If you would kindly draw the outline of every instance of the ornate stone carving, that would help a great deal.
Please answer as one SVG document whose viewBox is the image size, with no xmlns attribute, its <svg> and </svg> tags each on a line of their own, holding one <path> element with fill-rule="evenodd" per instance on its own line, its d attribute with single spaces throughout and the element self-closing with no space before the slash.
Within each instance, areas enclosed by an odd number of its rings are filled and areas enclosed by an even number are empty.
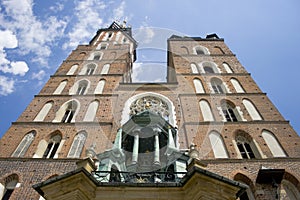
<svg viewBox="0 0 300 200">
<path fill-rule="evenodd" d="M 156 97 L 152 96 L 145 96 L 133 102 L 130 107 L 130 116 L 135 115 L 142 112 L 146 110 L 148 110 L 160 115 L 161 116 L 166 119 L 170 118 L 169 117 L 169 108 L 166 102 Z"/>
</svg>

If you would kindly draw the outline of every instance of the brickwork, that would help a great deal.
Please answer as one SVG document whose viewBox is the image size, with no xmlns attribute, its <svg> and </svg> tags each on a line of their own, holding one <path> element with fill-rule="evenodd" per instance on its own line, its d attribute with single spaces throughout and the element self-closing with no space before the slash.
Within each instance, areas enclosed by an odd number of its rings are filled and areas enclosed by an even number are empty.
<svg viewBox="0 0 300 200">
<path fill-rule="evenodd" d="M 0 183 L 5 186 L 5 179 L 12 174 L 16 174 L 18 177 L 20 185 L 15 189 L 10 199 L 25 199 L 29 200 L 34 199 L 39 199 L 40 195 L 32 188 L 32 185 L 39 183 L 48 179 L 51 177 L 61 175 L 76 169 L 76 159 L 60 160 L 38 159 L 27 159 L 21 158 L 17 159 L 11 158 L 0 158 L 0 164 L 1 168 L 0 173 Z"/>
<path fill-rule="evenodd" d="M 20 177 L 21 187 L 16 189 L 13 195 L 17 198 L 26 192 L 28 199 L 38 199 L 38 194 L 31 189 L 31 185 L 45 180 L 54 174 L 59 175 L 75 169 L 75 159 L 66 159 L 76 135 L 79 131 L 86 131 L 87 137 L 79 158 L 87 157 L 86 150 L 92 147 L 96 153 L 100 153 L 112 147 L 117 131 L 120 127 L 125 114 L 125 105 L 131 97 L 148 92 L 164 96 L 172 102 L 174 115 L 176 119 L 174 125 L 178 130 L 178 142 L 180 149 L 188 149 L 191 143 L 196 144 L 202 160 L 208 164 L 207 169 L 223 176 L 240 181 L 237 177 L 246 177 L 243 182 L 251 186 L 254 196 L 258 199 L 272 199 L 275 189 L 267 185 L 255 184 L 258 171 L 261 166 L 277 169 L 282 168 L 286 169 L 285 179 L 291 181 L 299 190 L 300 170 L 300 150 L 299 145 L 300 139 L 297 134 L 255 82 L 250 75 L 227 46 L 222 39 L 178 38 L 169 38 L 168 43 L 168 82 L 161 84 L 130 83 L 130 77 L 135 54 L 134 50 L 135 45 L 131 37 L 123 40 L 123 35 L 118 30 L 108 29 L 101 29 L 88 45 L 80 45 L 74 50 L 70 54 L 48 81 L 40 92 L 32 101 L 18 119 L 9 129 L 0 142 L 0 172 L 0 182 L 11 173 L 15 173 Z M 37 152 L 40 141 L 49 141 L 55 132 L 61 135 L 63 143 L 58 153 L 58 159 L 31 159 Z M 242 134 L 254 142 L 257 147 L 256 159 L 241 159 L 241 155 L 235 141 L 238 134 Z M 70 123 L 53 122 L 62 106 L 70 100 L 76 100 L 79 104 L 74 116 L 75 120 Z M 224 159 L 216 159 L 208 136 L 211 131 L 217 131 L 223 140 L 228 158 Z M 286 158 L 275 158 L 262 136 L 262 130 L 267 130 L 273 133 L 286 155 Z M 35 131 L 36 135 L 25 154 L 22 158 L 1 159 L 10 157 L 24 137 L 29 131 Z M 226 122 L 221 107 L 221 102 L 230 102 L 241 116 L 238 122 Z M 199 105 L 200 100 L 208 102 L 214 117 L 214 122 L 204 122 L 204 116 Z M 85 80 L 89 83 L 85 95 L 72 95 L 69 91 L 81 80 Z M 83 121 L 89 106 L 95 99 L 99 102 L 94 121 L 88 122 Z M 261 116 L 262 120 L 254 120 L 243 103 L 244 99 L 250 100 Z M 219 78 L 227 91 L 221 94 L 215 94 L 210 82 L 215 78 Z M 52 106 L 42 122 L 33 121 L 47 102 L 52 102 Z M 206 73 L 201 66 L 206 61 L 218 68 L 218 73 Z M 82 70 L 90 63 L 94 63 L 97 67 L 92 75 L 80 75 Z M 195 77 L 201 81 L 205 93 L 196 95 L 194 82 Z M 198 45 L 207 49 L 210 55 L 195 55 L 195 49 Z M 100 80 L 106 80 L 102 94 L 93 94 Z M 88 60 L 95 51 L 103 53 L 101 60 Z M 67 81 L 65 86 L 60 94 L 52 95 L 62 81 Z M 245 92 L 237 92 L 231 79 L 237 80 Z M 104 64 L 110 64 L 109 74 L 101 74 Z M 73 75 L 66 75 L 73 65 L 79 65 Z M 106 49 L 97 50 L 98 44 L 107 44 Z M 193 72 L 190 64 L 196 64 L 198 73 Z M 224 63 L 228 65 L 232 72 L 225 68 Z M 30 178 L 30 174 L 35 174 L 34 178 Z"/>
</svg>

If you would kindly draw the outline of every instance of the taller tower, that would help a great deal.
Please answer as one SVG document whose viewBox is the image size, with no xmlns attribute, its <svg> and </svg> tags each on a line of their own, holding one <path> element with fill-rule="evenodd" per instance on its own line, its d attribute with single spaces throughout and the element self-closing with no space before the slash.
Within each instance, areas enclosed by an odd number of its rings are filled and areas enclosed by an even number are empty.
<svg viewBox="0 0 300 200">
<path fill-rule="evenodd" d="M 299 199 L 300 183 L 300 138 L 267 97 L 259 88 L 245 69 L 226 45 L 216 34 L 209 35 L 205 38 L 172 36 L 168 39 L 168 57 L 167 80 L 163 83 L 132 83 L 131 75 L 136 56 L 137 43 L 132 36 L 131 28 L 114 22 L 109 28 L 100 29 L 88 45 L 79 45 L 62 64 L 3 137 L 0 144 L 0 196 L 4 199 L 13 198 L 38 199 L 44 197 L 48 199 L 112 199 L 116 198 L 131 199 L 137 198 L 186 199 L 200 198 L 229 199 L 239 198 L 243 200 L 252 199 Z"/>
</svg>

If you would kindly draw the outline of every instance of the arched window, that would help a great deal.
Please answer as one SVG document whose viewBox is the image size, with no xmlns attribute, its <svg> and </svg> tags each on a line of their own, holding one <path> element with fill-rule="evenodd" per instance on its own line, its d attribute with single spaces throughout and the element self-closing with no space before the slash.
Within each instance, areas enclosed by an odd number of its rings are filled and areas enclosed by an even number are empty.
<svg viewBox="0 0 300 200">
<path fill-rule="evenodd" d="M 215 131 L 213 131 L 209 133 L 209 137 L 211 146 L 212 147 L 215 158 L 228 158 L 227 150 L 226 150 L 222 136 L 217 132 Z"/>
<path fill-rule="evenodd" d="M 58 95 L 61 94 L 65 87 L 67 83 L 67 80 L 63 80 L 65 81 L 62 81 L 53 93 L 54 95 Z"/>
<path fill-rule="evenodd" d="M 251 101 L 247 100 L 248 99 L 243 99 L 243 103 L 246 109 L 250 115 L 253 121 L 254 120 L 262 120 L 262 119 L 256 108 Z"/>
<path fill-rule="evenodd" d="M 223 49 L 217 46 L 213 47 L 217 50 L 218 54 L 224 54 L 226 53 L 222 50 Z"/>
<path fill-rule="evenodd" d="M 53 104 L 53 101 L 49 101 L 51 102 L 47 102 L 43 107 L 35 118 L 34 121 L 44 121 L 44 120 L 46 116 L 50 110 Z"/>
<path fill-rule="evenodd" d="M 81 95 L 85 94 L 86 90 L 87 90 L 88 82 L 85 80 L 83 80 L 78 83 L 78 87 L 76 93 L 77 95 Z"/>
<path fill-rule="evenodd" d="M 193 81 L 195 89 L 195 92 L 198 93 L 205 93 L 203 86 L 201 82 L 198 78 L 195 78 Z"/>
<path fill-rule="evenodd" d="M 105 84 L 105 80 L 103 79 L 99 81 L 94 92 L 94 94 L 102 94 L 103 92 L 103 91 Z"/>
<path fill-rule="evenodd" d="M 206 62 L 199 63 L 200 72 L 203 73 L 210 74 L 217 73 L 221 73 L 221 72 L 216 63 L 208 61 L 204 61 Z"/>
<path fill-rule="evenodd" d="M 110 64 L 105 64 L 102 69 L 101 74 L 108 74 L 110 68 Z"/>
<path fill-rule="evenodd" d="M 94 74 L 96 66 L 94 65 L 88 65 L 86 70 L 85 75 L 90 75 Z"/>
<path fill-rule="evenodd" d="M 19 178 L 17 174 L 13 174 L 11 175 L 6 178 L 5 179 L 5 184 L 3 188 L 2 184 L 0 184 L 1 188 L 0 186 L 0 198 L 3 200 L 7 200 L 10 199 L 11 196 L 13 192 L 16 187 L 19 187 Z M 2 193 L 1 194 L 1 189 L 3 189 Z"/>
<path fill-rule="evenodd" d="M 101 60 L 101 59 L 103 55 L 103 53 L 101 52 L 93 52 L 88 59 L 89 60 L 97 60 L 95 61 L 100 60 Z"/>
<path fill-rule="evenodd" d="M 83 121 L 94 121 L 94 119 L 96 115 L 98 108 L 99 103 L 96 99 L 95 101 L 91 102 L 88 108 L 84 118 Z"/>
<path fill-rule="evenodd" d="M 94 74 L 94 73 L 96 70 L 97 65 L 94 63 L 90 63 L 86 65 L 85 65 L 80 72 L 79 75 L 90 75 Z"/>
<path fill-rule="evenodd" d="M 34 140 L 36 133 L 35 131 L 32 131 L 30 132 L 24 136 L 24 137 L 13 154 L 12 153 L 12 157 L 23 157 L 27 151 L 33 140 Z"/>
<path fill-rule="evenodd" d="M 210 54 L 207 48 L 203 46 L 199 46 L 201 45 L 194 47 L 193 50 L 195 55 L 209 55 Z"/>
<path fill-rule="evenodd" d="M 69 71 L 68 71 L 66 75 L 73 75 L 77 69 L 78 68 L 78 64 L 74 64 L 76 65 L 72 65 L 72 66 Z"/>
<path fill-rule="evenodd" d="M 52 136 L 48 143 L 47 147 L 43 155 L 43 158 L 52 158 L 56 157 L 56 154 L 60 144 L 61 140 L 62 139 L 60 134 L 55 134 L 57 135 Z"/>
<path fill-rule="evenodd" d="M 211 82 L 212 91 L 217 94 L 222 94 L 227 92 L 227 91 L 223 83 L 220 79 L 217 78 L 213 78 L 212 77 Z"/>
<path fill-rule="evenodd" d="M 252 188 L 254 187 L 252 182 L 251 179 L 244 175 L 240 173 L 239 173 L 234 176 L 234 180 L 244 184 L 248 186 L 250 188 L 247 188 L 245 192 L 241 194 L 241 196 L 237 199 L 240 200 L 253 200 L 255 199 L 253 193 L 251 189 Z"/>
<path fill-rule="evenodd" d="M 78 112 L 80 103 L 76 100 L 69 100 L 68 102 L 64 103 L 56 113 L 55 120 L 54 118 L 53 122 L 57 122 L 68 123 L 75 122 L 75 117 Z"/>
<path fill-rule="evenodd" d="M 245 91 L 244 90 L 237 79 L 233 78 L 230 79 L 230 80 L 237 93 L 244 93 Z"/>
<path fill-rule="evenodd" d="M 198 70 L 197 65 L 195 63 L 191 63 L 191 69 L 193 74 L 198 74 L 199 73 Z"/>
<path fill-rule="evenodd" d="M 274 134 L 266 130 L 263 130 L 262 133 L 262 135 L 267 145 L 272 153 L 274 157 L 286 157 L 286 155 L 278 141 L 274 135 Z"/>
<path fill-rule="evenodd" d="M 67 157 L 70 158 L 79 158 L 82 152 L 86 139 L 87 135 L 86 132 L 82 131 L 83 132 L 79 132 L 74 138 L 72 145 L 70 149 Z"/>
<path fill-rule="evenodd" d="M 178 126 L 177 125 L 176 122 L 176 118 L 175 107 L 173 103 L 170 99 L 163 95 L 157 93 L 151 92 L 145 92 L 133 96 L 128 99 L 125 103 L 124 108 L 122 112 L 122 116 L 121 125 L 125 124 L 130 118 L 133 115 L 143 111 L 151 104 L 150 109 L 154 112 L 161 115 L 164 118 L 174 127 Z"/>
<path fill-rule="evenodd" d="M 241 158 L 246 159 L 260 158 L 261 157 L 259 153 L 255 143 L 251 137 L 247 134 L 243 132 L 236 134 L 235 140 L 239 153 L 241 157 Z"/>
<path fill-rule="evenodd" d="M 232 69 L 230 67 L 227 63 L 223 62 L 225 63 L 222 64 L 227 73 L 233 73 Z"/>
<path fill-rule="evenodd" d="M 73 118 L 75 113 L 75 109 L 71 107 L 69 108 L 67 108 L 61 122 L 64 123 L 69 123 L 71 122 Z"/>
<path fill-rule="evenodd" d="M 90 84 L 89 85 L 89 80 L 85 79 L 84 79 L 77 81 L 70 89 L 69 94 L 72 95 L 83 95 L 87 93 L 88 89 Z"/>
<path fill-rule="evenodd" d="M 209 74 L 214 73 L 214 70 L 209 66 L 204 66 L 203 68 L 206 74 Z"/>
<path fill-rule="evenodd" d="M 188 49 L 187 47 L 183 46 L 181 46 L 181 54 L 189 54 Z"/>
<path fill-rule="evenodd" d="M 101 43 L 97 46 L 96 50 L 102 50 L 107 49 L 108 45 L 107 43 Z"/>
<path fill-rule="evenodd" d="M 283 179 L 280 185 L 280 199 L 285 200 L 285 199 L 290 200 L 299 200 L 300 198 L 300 192 L 294 184 L 289 181 L 285 179 Z"/>
<path fill-rule="evenodd" d="M 235 105 L 231 102 L 227 101 L 222 101 L 221 104 L 221 106 L 223 117 L 227 122 L 233 122 L 242 121 L 242 119 L 239 114 L 238 110 L 237 110 Z"/>
<path fill-rule="evenodd" d="M 214 117 L 209 104 L 206 100 L 200 100 L 199 105 L 200 105 L 200 109 L 202 113 L 203 119 L 205 121 L 214 121 Z"/>
</svg>

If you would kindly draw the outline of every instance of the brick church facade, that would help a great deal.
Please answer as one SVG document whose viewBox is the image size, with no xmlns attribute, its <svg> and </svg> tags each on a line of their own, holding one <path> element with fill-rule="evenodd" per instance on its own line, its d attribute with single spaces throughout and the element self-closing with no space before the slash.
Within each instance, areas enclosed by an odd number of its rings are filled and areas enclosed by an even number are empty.
<svg viewBox="0 0 300 200">
<path fill-rule="evenodd" d="M 162 199 L 300 199 L 300 138 L 264 93 L 260 89 L 242 65 L 220 37 L 215 34 L 208 35 L 204 38 L 171 35 L 167 41 L 167 74 L 166 81 L 162 83 L 133 83 L 131 78 L 133 66 L 136 60 L 138 44 L 132 36 L 131 28 L 114 22 L 110 27 L 99 29 L 88 45 L 80 45 L 63 61 L 61 65 L 16 121 L 11 126 L 0 141 L 0 198 L 7 199 Z"/>
</svg>

